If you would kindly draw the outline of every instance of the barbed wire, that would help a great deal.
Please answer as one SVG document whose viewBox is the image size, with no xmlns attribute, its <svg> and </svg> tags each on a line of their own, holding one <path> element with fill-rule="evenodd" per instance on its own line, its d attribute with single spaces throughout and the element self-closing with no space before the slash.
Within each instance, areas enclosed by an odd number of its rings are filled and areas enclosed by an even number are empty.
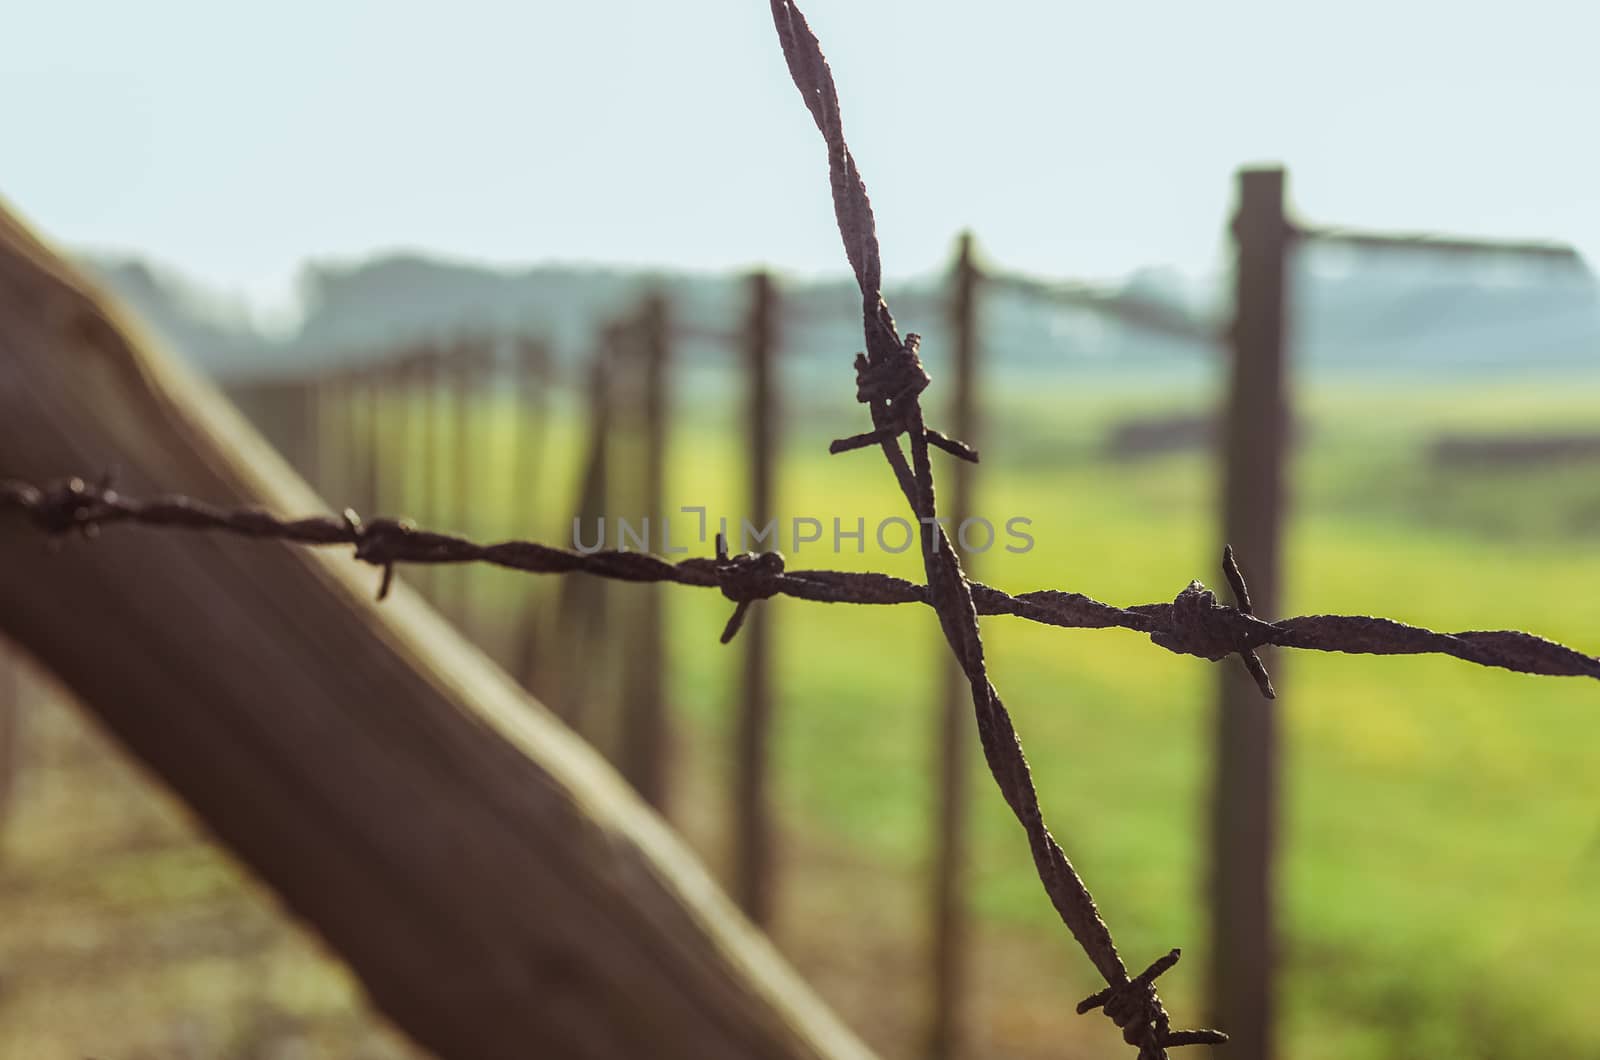
<svg viewBox="0 0 1600 1060">
<path fill-rule="evenodd" d="M 1079 1013 L 1102 1009 L 1144 1060 L 1165 1060 L 1170 1047 L 1226 1042 L 1220 1030 L 1173 1030 L 1154 981 L 1179 961 L 1176 948 L 1131 977 L 1089 891 L 1045 823 L 1026 757 L 1010 716 L 986 672 L 978 616 L 1008 615 L 1062 628 L 1123 628 L 1143 634 L 1165 650 L 1217 661 L 1237 654 L 1266 698 L 1275 694 L 1257 649 L 1269 646 L 1361 654 L 1437 654 L 1524 673 L 1600 678 L 1600 659 L 1531 634 L 1509 630 L 1442 633 L 1378 617 L 1321 614 L 1271 621 L 1254 615 L 1246 583 L 1230 548 L 1223 551 L 1222 570 L 1235 602 L 1223 603 L 1199 581 L 1191 581 L 1172 601 L 1120 607 L 1062 589 L 1009 593 L 968 579 L 938 518 L 930 448 L 976 462 L 975 450 L 925 425 L 920 399 L 932 380 L 921 364 L 917 334 L 901 337 L 882 294 L 880 254 L 870 200 L 842 133 L 836 89 L 818 41 L 792 0 L 769 0 L 788 68 L 827 144 L 836 218 L 860 292 L 866 350 L 855 358 L 857 400 L 868 406 L 873 430 L 833 442 L 834 454 L 878 445 L 920 526 L 926 585 L 875 572 L 789 570 L 779 552 L 730 554 L 719 535 L 714 556 L 670 560 L 630 550 L 573 550 L 520 539 L 484 544 L 389 517 L 364 519 L 355 512 L 287 519 L 257 507 L 225 508 L 179 494 L 140 499 L 76 477 L 42 485 L 16 480 L 0 480 L 0 509 L 21 512 L 47 535 L 85 534 L 116 524 L 225 533 L 316 547 L 352 546 L 355 560 L 380 568 L 379 600 L 388 596 L 397 566 L 478 563 L 538 574 L 584 574 L 623 581 L 665 582 L 716 589 L 735 605 L 720 639 L 729 643 L 756 602 L 781 595 L 816 602 L 864 605 L 921 604 L 932 608 L 970 687 L 979 737 L 991 774 L 1026 833 L 1040 880 L 1060 916 L 1108 985 L 1076 1006 Z M 1174 332 L 1187 330 L 1165 319 L 1155 322 Z M 1069 300 L 1089 297 L 1073 289 Z"/>
<path fill-rule="evenodd" d="M 1215 1030 L 1173 1032 L 1153 980 L 1177 962 L 1177 949 L 1131 978 L 1088 889 L 1046 825 L 1025 755 L 1009 714 L 986 673 L 975 596 L 954 549 L 937 520 L 930 444 L 976 461 L 977 453 L 927 430 L 919 398 L 932 381 L 919 360 L 919 336 L 908 334 L 902 342 L 882 293 L 880 254 L 871 204 L 843 133 L 835 84 L 817 39 L 793 0 L 769 0 L 774 21 L 791 76 L 826 143 L 836 220 L 863 299 L 863 322 L 866 351 L 855 356 L 857 400 L 869 406 L 874 431 L 833 445 L 832 453 L 876 441 L 921 527 L 927 603 L 937 612 L 946 641 L 969 683 L 979 738 L 990 773 L 1028 837 L 1036 871 L 1056 911 L 1109 986 L 1080 1005 L 1081 1013 L 1098 1007 L 1122 1029 L 1125 1041 L 1138 1047 L 1140 1060 L 1165 1060 L 1169 1046 L 1222 1043 L 1228 1036 Z M 1261 681 L 1266 673 L 1249 647 L 1240 653 Z M 1201 609 L 1185 607 L 1186 619 Z M 900 445 L 904 434 L 911 456 Z"/>
<path fill-rule="evenodd" d="M 311 546 L 353 546 L 355 559 L 383 571 L 378 596 L 386 597 L 396 566 L 479 563 L 532 574 L 578 573 L 630 582 L 665 582 L 720 590 L 737 607 L 721 640 L 731 642 L 752 602 L 780 596 L 815 602 L 866 605 L 932 604 L 926 585 L 883 573 L 786 568 L 784 555 L 776 552 L 729 554 L 719 536 L 717 557 L 689 557 L 674 561 L 641 551 L 567 549 L 525 540 L 480 543 L 458 535 L 421 529 L 409 520 L 386 517 L 366 519 L 354 512 L 287 519 L 255 507 L 229 509 L 177 494 L 140 500 L 100 483 L 71 477 L 42 487 L 18 480 L 0 480 L 0 509 L 21 512 L 47 535 L 93 534 L 103 527 L 124 522 L 149 527 L 216 531 Z M 1237 603 L 1224 604 L 1199 581 L 1192 581 L 1171 601 L 1119 607 L 1077 592 L 1049 589 L 1012 594 L 979 582 L 970 583 L 975 610 L 980 616 L 1008 616 L 1066 629 L 1122 628 L 1143 634 L 1170 652 L 1216 661 L 1269 646 L 1338 653 L 1382 655 L 1441 654 L 1480 665 L 1537 675 L 1600 677 L 1600 659 L 1539 636 L 1515 630 L 1444 633 L 1381 617 L 1315 614 L 1267 622 L 1243 606 L 1249 592 L 1228 548 L 1222 564 Z M 1265 695 L 1273 694 L 1263 671 L 1258 683 Z"/>
</svg>

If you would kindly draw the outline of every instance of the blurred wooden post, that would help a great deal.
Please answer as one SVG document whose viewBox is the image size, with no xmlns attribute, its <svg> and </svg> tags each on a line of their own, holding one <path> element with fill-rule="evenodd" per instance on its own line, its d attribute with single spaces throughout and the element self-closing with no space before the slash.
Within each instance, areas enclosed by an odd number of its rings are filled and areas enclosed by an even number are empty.
<svg viewBox="0 0 1600 1060">
<path fill-rule="evenodd" d="M 448 524 L 457 532 L 471 536 L 484 529 L 473 510 L 474 485 L 484 465 L 485 454 L 474 445 L 474 424 L 480 414 L 480 387 L 492 350 L 481 338 L 459 340 L 451 350 L 448 361 L 453 404 L 451 508 Z M 454 622 L 472 637 L 474 631 L 470 585 L 473 574 L 467 565 L 449 572 L 448 612 Z"/>
<path fill-rule="evenodd" d="M 667 797 L 668 730 L 664 689 L 665 656 L 662 587 L 658 582 L 629 587 L 630 612 L 635 616 L 626 647 L 619 757 L 619 769 L 651 807 L 664 811 Z M 638 355 L 629 368 L 643 371 L 643 516 L 648 520 L 651 550 L 660 542 L 665 515 L 665 459 L 668 436 L 670 339 L 668 309 L 665 297 L 657 293 L 646 299 L 637 322 Z"/>
<path fill-rule="evenodd" d="M 337 508 L 353 507 L 358 511 L 370 511 L 363 493 L 366 481 L 365 468 L 364 432 L 361 420 L 362 409 L 361 392 L 363 381 L 360 365 L 347 364 L 340 371 L 341 389 L 340 413 L 342 457 L 341 464 L 341 495 L 333 499 Z"/>
<path fill-rule="evenodd" d="M 550 371 L 549 345 L 541 340 L 522 339 L 517 343 L 515 365 L 516 380 L 515 393 L 518 429 L 512 434 L 514 439 L 512 497 L 512 537 L 532 536 L 538 521 L 539 497 L 548 411 L 548 391 Z"/>
<path fill-rule="evenodd" d="M 420 400 L 420 448 L 421 480 L 416 509 L 417 517 L 424 526 L 439 527 L 441 515 L 446 509 L 441 479 L 442 452 L 448 437 L 440 421 L 449 406 L 441 385 L 443 373 L 441 369 L 447 351 L 439 344 L 431 341 L 421 350 L 419 364 Z M 426 565 L 414 571 L 412 576 L 432 605 L 440 607 L 440 588 L 443 571 L 440 566 Z"/>
<path fill-rule="evenodd" d="M 379 479 L 378 427 L 374 421 L 378 420 L 382 406 L 378 382 L 379 376 L 378 365 L 364 363 L 354 370 L 354 391 L 351 396 L 355 403 L 350 444 L 354 445 L 358 463 L 355 469 L 355 495 L 361 511 L 367 514 L 382 514 L 382 501 L 378 499 Z"/>
<path fill-rule="evenodd" d="M 937 755 L 937 820 L 932 875 L 932 987 L 927 1054 L 936 1060 L 947 1060 L 960 1054 L 963 1048 L 969 921 L 967 908 L 969 755 L 971 746 L 971 710 L 967 680 L 948 653 L 943 651 L 943 692 Z M 977 445 L 977 302 L 980 277 L 974 262 L 972 234 L 966 231 L 960 236 L 952 278 L 949 327 L 953 342 L 954 388 L 950 422 L 956 438 Z M 951 461 L 944 470 L 946 505 L 953 534 L 972 514 L 973 466 L 965 461 Z M 971 574 L 977 558 L 969 553 L 962 556 L 963 566 Z"/>
<path fill-rule="evenodd" d="M 366 427 L 370 457 L 368 468 L 369 503 L 374 512 L 380 514 L 396 514 L 401 506 L 394 490 L 397 467 L 403 475 L 405 460 L 404 408 L 396 399 L 405 366 L 391 353 L 372 363 L 368 370 L 367 406 L 368 416 Z"/>
<path fill-rule="evenodd" d="M 516 429 L 513 437 L 510 537 L 527 538 L 538 536 L 540 499 L 547 496 L 542 479 L 548 411 L 548 387 L 551 380 L 549 346 L 540 340 L 519 339 L 512 368 L 515 374 L 514 399 Z M 524 588 L 519 612 L 513 625 L 512 670 L 526 687 L 534 688 L 539 645 L 543 632 L 539 626 L 541 593 L 533 583 Z"/>
<path fill-rule="evenodd" d="M 768 603 L 751 608 L 739 636 L 744 652 L 737 711 L 733 766 L 734 873 L 733 896 L 753 923 L 766 927 L 772 920 L 775 888 L 773 866 L 774 828 L 770 782 L 770 736 L 773 708 L 771 667 L 772 607 Z M 746 324 L 747 432 L 750 461 L 749 521 L 761 528 L 773 517 L 779 417 L 775 372 L 776 310 L 771 274 L 762 271 L 749 277 L 749 313 Z M 743 546 L 730 541 L 730 550 L 737 551 Z"/>
<path fill-rule="evenodd" d="M 1284 515 L 1284 468 L 1291 442 L 1285 349 L 1288 326 L 1288 256 L 1294 236 L 1285 212 L 1285 172 L 1273 168 L 1241 171 L 1233 233 L 1237 246 L 1235 319 L 1231 330 L 1232 364 L 1223 434 L 1224 452 L 1223 536 L 1234 548 L 1257 613 L 1269 618 L 1279 614 L 1280 545 Z M 1211 830 L 1211 1019 L 1232 1036 L 1226 1051 L 1231 1060 L 1271 1060 L 1275 1017 L 1274 976 L 1276 952 L 1274 872 L 1278 815 L 1278 742 L 1275 704 L 1264 699 L 1243 667 L 1231 659 L 1221 673 Z"/>
<path fill-rule="evenodd" d="M 575 577 L 561 579 L 550 645 L 539 648 L 540 670 L 551 675 L 546 681 L 541 673 L 540 694 L 566 723 L 593 739 L 592 723 L 596 713 L 591 707 L 599 677 L 606 676 L 601 646 L 607 619 L 609 587 L 604 579 Z M 570 534 L 573 547 L 591 550 L 616 545 L 605 537 L 610 472 L 609 460 L 612 401 L 610 373 L 618 358 L 619 328 L 612 324 L 600 336 L 589 367 L 588 392 L 588 440 L 573 511 L 573 525 L 561 528 L 563 538 Z"/>
<path fill-rule="evenodd" d="M 334 368 L 320 372 L 312 382 L 316 416 L 315 484 L 320 495 L 337 510 L 349 502 L 345 498 L 347 479 L 345 471 L 348 454 L 345 423 L 346 375 L 342 369 Z"/>
<path fill-rule="evenodd" d="M 20 740 L 20 701 L 21 684 L 18 673 L 18 664 L 13 647 L 4 639 L 0 637 L 0 853 L 4 850 L 3 838 L 17 778 L 21 765 Z"/>
<path fill-rule="evenodd" d="M 264 379 L 237 384 L 230 388 L 230 394 L 253 423 L 302 477 L 310 481 L 316 478 L 317 405 L 315 381 L 306 379 Z"/>
<path fill-rule="evenodd" d="M 371 1000 L 438 1060 L 753 1060 L 866 1060 L 867 1052 L 721 894 L 681 841 L 589 748 L 484 660 L 402 584 L 381 607 L 371 598 L 377 575 L 339 552 L 213 533 L 112 528 L 91 544 L 51 551 L 30 521 L 7 512 L 0 530 L 0 628 L 195 812 L 202 824 L 359 974 Z M 0 388 L 0 446 L 7 473 L 35 483 L 114 464 L 130 493 L 172 491 L 220 504 L 300 514 L 316 503 L 310 491 L 209 386 L 174 360 L 138 346 L 73 266 L 0 211 L 0 339 L 7 385 Z"/>
</svg>

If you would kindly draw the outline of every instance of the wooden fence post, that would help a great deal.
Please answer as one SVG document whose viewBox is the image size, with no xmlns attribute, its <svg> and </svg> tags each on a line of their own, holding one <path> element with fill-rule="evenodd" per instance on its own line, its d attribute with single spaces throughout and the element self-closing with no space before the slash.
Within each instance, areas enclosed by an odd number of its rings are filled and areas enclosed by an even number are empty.
<svg viewBox="0 0 1600 1060">
<path fill-rule="evenodd" d="M 4 848 L 3 838 L 21 762 L 20 740 L 21 728 L 20 682 L 15 651 L 6 640 L 0 638 L 0 853 Z"/>
<path fill-rule="evenodd" d="M 478 416 L 477 404 L 481 395 L 481 384 L 492 356 L 492 349 L 483 338 L 467 338 L 459 341 L 451 348 L 447 363 L 453 402 L 451 415 L 453 422 L 450 514 L 447 519 L 456 531 L 470 536 L 483 530 L 473 510 L 474 486 L 483 466 L 485 453 L 476 447 L 474 425 Z M 456 625 L 475 640 L 471 585 L 475 574 L 466 564 L 451 572 L 448 582 L 448 614 Z"/>
<path fill-rule="evenodd" d="M 551 377 L 549 347 L 544 341 L 524 339 L 518 341 L 513 362 L 515 421 L 510 510 L 512 514 L 511 538 L 534 537 L 541 497 L 546 496 L 541 479 L 544 463 L 548 410 L 548 388 Z M 540 639 L 544 635 L 539 624 L 541 594 L 531 584 L 523 593 L 520 609 L 513 626 L 514 643 L 507 658 L 512 660 L 513 672 L 525 687 L 534 688 Z"/>
<path fill-rule="evenodd" d="M 396 398 L 403 375 L 403 366 L 392 352 L 369 365 L 367 404 L 368 413 L 367 434 L 371 455 L 368 471 L 369 502 L 374 513 L 396 515 L 400 507 L 396 486 L 397 474 L 404 474 L 406 443 L 404 430 L 405 412 Z"/>
<path fill-rule="evenodd" d="M 624 676 L 619 761 L 620 770 L 649 805 L 662 812 L 667 800 L 668 729 L 665 699 L 665 654 L 662 587 L 658 582 L 630 587 L 630 602 L 636 621 L 632 624 Z M 659 541 L 665 512 L 665 454 L 668 434 L 670 337 L 666 297 L 656 294 L 647 298 L 641 309 L 633 341 L 639 344 L 635 365 L 642 370 L 643 456 L 642 503 L 653 541 Z"/>
<path fill-rule="evenodd" d="M 441 421 L 449 406 L 442 384 L 442 364 L 447 352 L 438 341 L 431 341 L 421 349 L 418 372 L 420 387 L 420 458 L 422 474 L 416 516 L 425 525 L 437 526 L 447 508 L 442 483 L 443 451 L 449 437 Z M 440 590 L 444 573 L 441 567 L 429 565 L 414 571 L 413 576 L 423 593 L 435 608 L 441 607 Z"/>
<path fill-rule="evenodd" d="M 1233 233 L 1237 246 L 1235 319 L 1231 330 L 1232 362 L 1223 439 L 1224 448 L 1223 535 L 1234 548 L 1257 613 L 1270 617 L 1279 614 L 1280 546 L 1284 513 L 1284 466 L 1291 443 L 1285 350 L 1288 325 L 1288 260 L 1294 234 L 1285 212 L 1285 173 L 1281 168 L 1242 170 Z M 1211 1017 L 1232 1036 L 1227 1049 L 1230 1060 L 1271 1060 L 1273 1052 L 1275 937 L 1273 869 L 1278 821 L 1278 743 L 1276 710 L 1240 665 L 1221 666 L 1211 830 Z"/>
<path fill-rule="evenodd" d="M 326 367 L 310 380 L 315 428 L 313 463 L 315 474 L 313 481 L 318 493 L 336 507 L 343 506 L 347 475 L 345 469 L 349 454 L 346 444 L 346 380 L 343 369 Z"/>
<path fill-rule="evenodd" d="M 932 974 L 927 1053 L 935 1060 L 949 1060 L 962 1052 L 969 927 L 967 907 L 968 781 L 967 760 L 971 744 L 971 704 L 967 678 L 952 658 L 943 651 L 943 694 L 936 759 L 938 801 L 932 879 L 931 965 Z M 956 438 L 977 445 L 977 306 L 980 277 L 974 261 L 972 234 L 965 231 L 959 239 L 949 304 L 954 376 L 951 422 Z M 963 461 L 953 461 L 946 471 L 947 512 L 959 547 L 959 527 L 972 515 L 973 466 Z M 971 574 L 975 556 L 964 555 L 963 564 Z"/>
<path fill-rule="evenodd" d="M 540 669 L 552 676 L 539 682 L 553 691 L 539 693 L 565 722 L 598 744 L 594 737 L 595 711 L 591 708 L 597 674 L 605 676 L 600 643 L 606 624 L 609 587 L 605 579 L 563 578 L 558 589 L 554 631 L 548 645 L 539 649 Z M 572 509 L 575 527 L 563 527 L 563 536 L 570 532 L 574 548 L 614 547 L 616 543 L 604 540 L 610 473 L 610 427 L 613 402 L 610 373 L 619 359 L 620 329 L 613 324 L 604 329 L 593 351 L 588 380 L 589 428 L 587 450 L 578 480 L 578 493 Z"/>
<path fill-rule="evenodd" d="M 542 472 L 549 404 L 548 395 L 551 373 L 549 345 L 542 340 L 522 339 L 517 343 L 514 370 L 516 377 L 514 390 L 518 413 L 512 468 L 512 535 L 519 537 L 531 535 L 538 518 L 540 476 Z"/>
<path fill-rule="evenodd" d="M 378 574 L 343 555 L 217 533 L 112 531 L 87 546 L 49 551 L 29 520 L 0 518 L 0 568 L 0 631 L 56 677 L 118 740 L 184 800 L 207 828 L 350 964 L 376 1005 L 438 1060 L 639 1060 L 866 1060 L 868 1053 L 722 895 L 685 846 L 584 743 L 516 688 L 401 584 L 381 607 L 371 599 Z M 174 491 L 230 508 L 254 504 L 280 514 L 312 511 L 316 498 L 210 388 L 176 361 L 136 346 L 85 278 L 0 210 L 0 341 L 8 386 L 0 387 L 0 444 L 9 474 L 31 482 L 116 465 L 130 493 Z"/>
<path fill-rule="evenodd" d="M 733 768 L 734 871 L 733 895 L 752 922 L 764 927 L 771 922 L 774 907 L 773 822 L 770 783 L 770 734 L 773 710 L 771 663 L 773 631 L 771 605 L 752 607 L 741 631 L 743 661 L 736 720 Z M 779 419 L 775 367 L 777 314 L 772 276 L 763 270 L 750 276 L 745 352 L 748 384 L 747 431 L 750 459 L 749 509 L 745 517 L 761 528 L 773 517 Z M 742 546 L 730 543 L 730 551 Z"/>
</svg>

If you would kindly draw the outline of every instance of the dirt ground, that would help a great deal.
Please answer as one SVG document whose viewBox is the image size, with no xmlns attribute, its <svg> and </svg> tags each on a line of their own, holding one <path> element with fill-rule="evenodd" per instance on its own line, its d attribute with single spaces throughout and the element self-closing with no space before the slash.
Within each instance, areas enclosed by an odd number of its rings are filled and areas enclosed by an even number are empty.
<svg viewBox="0 0 1600 1060">
<path fill-rule="evenodd" d="M 199 829 L 184 809 L 47 684 L 26 678 L 18 711 L 18 768 L 0 820 L 0 1058 L 117 1060 L 397 1060 L 423 1056 L 368 1006 L 349 972 Z M 815 987 L 886 1060 L 922 1056 L 925 1002 L 921 929 L 924 887 L 792 827 L 783 842 L 777 943 Z M 1121 1053 L 1111 1028 L 1073 1015 L 1071 988 L 1084 979 L 1065 937 L 1033 938 L 979 927 L 975 939 L 968 1056 L 1069 1059 Z M 717 793 L 693 785 L 702 770 L 679 768 L 676 822 L 714 867 L 722 858 Z"/>
</svg>

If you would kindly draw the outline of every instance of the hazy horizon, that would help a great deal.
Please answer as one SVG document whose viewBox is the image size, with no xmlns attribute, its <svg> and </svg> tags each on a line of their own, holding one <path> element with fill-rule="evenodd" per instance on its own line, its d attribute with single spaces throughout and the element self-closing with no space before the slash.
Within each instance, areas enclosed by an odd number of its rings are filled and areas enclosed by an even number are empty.
<svg viewBox="0 0 1600 1060">
<path fill-rule="evenodd" d="M 358 3 L 328 9 L 300 0 L 243 14 L 185 0 L 132 7 L 102 3 L 34 5 L 12 15 L 19 47 L 0 60 L 0 195 L 48 235 L 69 246 L 141 256 L 263 311 L 284 308 L 303 262 L 361 260 L 393 249 L 500 267 L 552 262 L 717 271 L 763 263 L 800 276 L 842 275 L 844 263 L 830 213 L 823 146 L 783 68 L 765 4 L 461 5 L 444 21 L 422 8 Z M 1525 4 L 1504 24 L 1432 2 L 1394 10 L 1371 0 L 1329 11 L 1234 0 L 1207 8 L 991 4 L 979 18 L 966 6 L 814 0 L 806 6 L 840 84 L 846 128 L 874 198 L 888 275 L 907 279 L 940 267 L 959 228 L 970 227 L 997 264 L 1046 275 L 1109 276 L 1157 263 L 1200 274 L 1216 267 L 1236 167 L 1265 160 L 1289 164 L 1295 205 L 1318 222 L 1573 242 L 1593 261 L 1600 244 L 1600 152 L 1584 134 L 1586 102 L 1600 82 L 1587 50 L 1600 15 L 1565 3 Z"/>
</svg>

